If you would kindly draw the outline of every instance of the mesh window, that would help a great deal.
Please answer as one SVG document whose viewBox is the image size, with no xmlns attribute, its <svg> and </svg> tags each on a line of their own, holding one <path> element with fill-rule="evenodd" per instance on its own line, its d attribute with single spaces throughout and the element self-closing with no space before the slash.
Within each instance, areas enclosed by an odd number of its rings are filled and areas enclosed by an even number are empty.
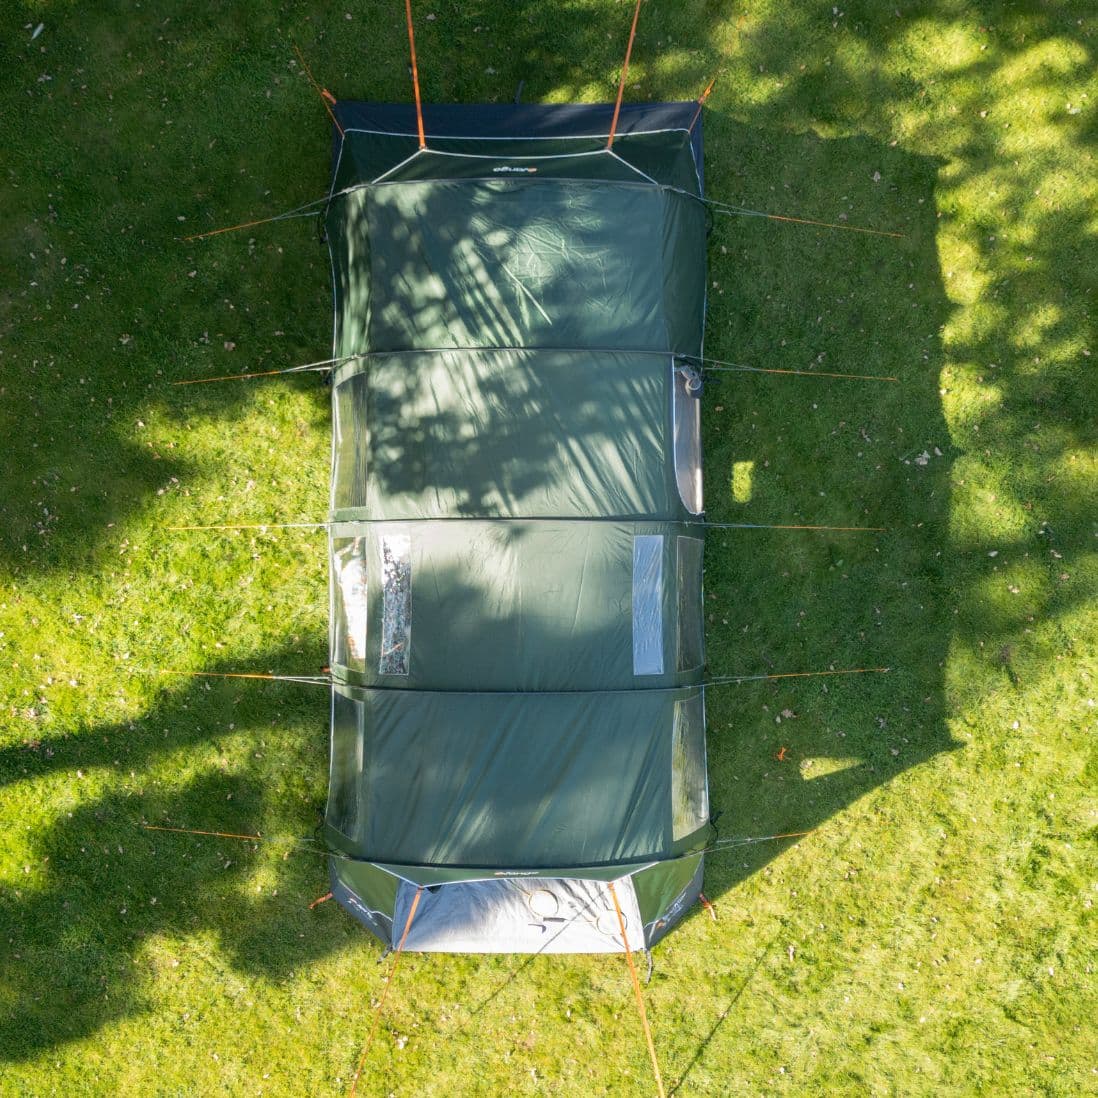
<svg viewBox="0 0 1098 1098">
<path fill-rule="evenodd" d="M 675 473 L 679 495 L 687 510 L 696 515 L 703 511 L 702 474 L 701 418 L 699 393 L 689 391 L 687 379 L 682 370 L 674 369 L 673 378 L 673 438 Z"/>
<path fill-rule="evenodd" d="M 367 632 L 367 570 L 365 538 L 334 538 L 332 545 L 331 579 L 332 585 L 332 617 L 331 636 L 332 664 L 361 672 L 365 671 Z"/>
<path fill-rule="evenodd" d="M 409 674 L 409 654 L 411 623 L 411 560 L 410 537 L 406 535 L 385 535 L 380 538 L 383 611 L 379 672 L 383 674 L 404 675 Z"/>
<path fill-rule="evenodd" d="M 704 728 L 704 697 L 699 690 L 695 696 L 676 702 L 672 741 L 672 805 L 673 841 L 677 841 L 690 835 L 706 825 L 709 817 Z"/>
<path fill-rule="evenodd" d="M 362 800 L 365 727 L 365 707 L 340 693 L 333 693 L 329 798 L 326 811 L 326 822 L 349 839 L 356 841 L 364 820 Z"/>
<path fill-rule="evenodd" d="M 332 479 L 332 505 L 334 509 L 366 507 L 366 487 L 368 438 L 367 433 L 367 377 L 363 374 L 356 374 L 340 384 L 336 390 L 334 402 Z"/>
<path fill-rule="evenodd" d="M 704 636 L 702 592 L 703 554 L 704 543 L 700 539 L 688 537 L 677 537 L 676 543 L 677 599 L 677 667 L 679 671 L 690 671 L 701 667 L 704 661 Z"/>
<path fill-rule="evenodd" d="M 633 675 L 659 675 L 664 671 L 662 606 L 663 600 L 663 557 L 664 539 L 662 535 L 639 535 L 634 537 L 633 550 L 632 622 L 633 640 Z"/>
</svg>

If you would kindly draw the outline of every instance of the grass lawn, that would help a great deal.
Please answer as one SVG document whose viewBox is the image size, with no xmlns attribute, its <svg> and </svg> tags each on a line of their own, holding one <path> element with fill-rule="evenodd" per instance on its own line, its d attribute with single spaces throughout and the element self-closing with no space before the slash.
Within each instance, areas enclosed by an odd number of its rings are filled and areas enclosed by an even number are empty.
<svg viewBox="0 0 1098 1098">
<path fill-rule="evenodd" d="M 708 702 L 711 797 L 724 838 L 812 830 L 808 836 L 712 856 L 705 881 L 719 920 L 699 909 L 658 949 L 646 999 L 665 1076 L 679 1095 L 1075 1095 L 1098 1092 L 1096 703 L 1098 254 L 1098 13 L 1090 2 L 651 0 L 642 9 L 628 97 L 691 99 L 719 72 L 705 121 L 708 194 L 755 209 L 903 232 L 903 240 L 718 216 L 710 239 L 708 354 L 753 366 L 896 375 L 900 384 L 728 373 L 705 389 L 707 505 L 713 521 L 885 526 L 885 535 L 714 530 L 705 566 L 710 674 L 889 665 L 891 674 L 714 688 Z M 328 888 L 324 859 L 290 849 L 316 826 L 326 792 L 327 706 L 317 687 L 145 676 L 138 669 L 317 671 L 327 660 L 324 536 L 310 531 L 175 533 L 173 524 L 323 520 L 327 503 L 329 392 L 315 377 L 176 388 L 173 380 L 295 365 L 330 353 L 329 262 L 310 221 L 290 221 L 187 245 L 181 235 L 285 210 L 324 193 L 331 146 L 327 119 L 290 46 L 294 40 L 337 97 L 410 99 L 400 0 L 311 5 L 11 1 L 0 18 L 0 227 L 0 1095 L 342 1094 L 383 984 L 377 943 L 333 904 L 306 906 Z M 370 1094 L 651 1094 L 654 1088 L 622 958 L 407 956 L 360 1090 Z M 509 101 L 521 79 L 528 102 L 612 99 L 632 7 L 626 0 L 415 0 L 421 71 L 427 101 Z M 269 836 L 262 845 L 144 831 L 141 821 Z"/>
</svg>

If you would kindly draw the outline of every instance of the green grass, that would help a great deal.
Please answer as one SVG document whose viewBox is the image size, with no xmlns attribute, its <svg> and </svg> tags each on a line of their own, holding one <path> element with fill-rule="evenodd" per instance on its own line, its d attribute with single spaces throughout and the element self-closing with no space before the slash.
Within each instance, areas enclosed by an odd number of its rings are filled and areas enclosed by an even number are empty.
<svg viewBox="0 0 1098 1098">
<path fill-rule="evenodd" d="M 665 1074 L 682 1094 L 1081 1094 L 1098 1090 L 1095 951 L 1096 475 L 1098 16 L 1081 2 L 649 2 L 643 10 L 628 91 L 636 99 L 692 98 L 719 71 L 706 122 L 709 194 L 766 211 L 903 231 L 903 241 L 720 217 L 711 238 L 708 353 L 752 365 L 899 375 L 902 385 L 731 375 L 706 389 L 707 501 L 713 520 L 883 525 L 887 535 L 714 532 L 706 572 L 710 669 L 714 675 L 888 664 L 891 675 L 715 689 L 708 705 L 712 799 L 725 837 L 814 829 L 809 837 L 712 858 L 705 881 L 720 921 L 697 911 L 657 951 L 647 1001 Z M 382 978 L 377 944 L 332 904 L 306 909 L 327 887 L 322 859 L 265 846 L 143 832 L 141 820 L 286 837 L 311 833 L 326 793 L 326 710 L 322 694 L 292 686 L 147 678 L 135 668 L 314 671 L 326 661 L 326 566 L 320 537 L 307 533 L 177 534 L 171 524 L 322 518 L 327 503 L 328 391 L 311 379 L 178 389 L 169 381 L 324 358 L 331 332 L 327 257 L 306 221 L 184 245 L 176 235 L 285 209 L 322 192 L 330 153 L 326 120 L 289 47 L 295 39 L 337 96 L 408 99 L 401 4 L 83 4 L 17 0 L 3 14 L 0 374 L 0 1085 L 2 1094 L 339 1094 L 346 1088 Z M 645 1094 L 653 1091 L 622 959 L 408 956 L 364 1080 L 367 1094 Z M 527 100 L 610 99 L 631 11 L 624 1 L 417 0 L 418 44 L 428 100 L 508 100 L 522 78 Z"/>
</svg>

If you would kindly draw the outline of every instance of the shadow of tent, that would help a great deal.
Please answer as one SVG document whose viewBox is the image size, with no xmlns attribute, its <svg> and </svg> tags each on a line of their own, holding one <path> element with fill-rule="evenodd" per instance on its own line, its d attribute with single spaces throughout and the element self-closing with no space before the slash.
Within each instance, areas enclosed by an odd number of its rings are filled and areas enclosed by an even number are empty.
<svg viewBox="0 0 1098 1098">
<path fill-rule="evenodd" d="M 710 675 L 888 665 L 890 674 L 710 688 L 707 703 L 711 803 L 724 839 L 811 830 L 903 771 L 957 745 L 945 728 L 942 672 L 953 629 L 953 604 L 946 582 L 950 455 L 938 389 L 942 354 L 938 335 L 949 313 L 935 249 L 937 162 L 864 138 L 834 140 L 749 127 L 715 116 L 707 119 L 707 138 L 731 174 L 709 173 L 709 192 L 755 208 L 802 214 L 795 197 L 825 176 L 842 215 L 903 231 L 903 241 L 739 218 L 718 218 L 711 238 L 708 355 L 762 366 L 827 369 L 898 376 L 900 385 L 728 375 L 706 393 L 707 516 L 714 521 L 857 522 L 888 527 L 886 535 L 711 530 L 707 544 L 706 595 L 708 660 Z M 714 852 L 707 867 L 706 894 L 718 896 L 772 860 L 796 839 Z M 750 497 L 734 501 L 729 483 L 741 461 L 752 471 Z M 856 362 L 835 355 L 849 355 L 852 332 L 865 354 Z"/>
</svg>

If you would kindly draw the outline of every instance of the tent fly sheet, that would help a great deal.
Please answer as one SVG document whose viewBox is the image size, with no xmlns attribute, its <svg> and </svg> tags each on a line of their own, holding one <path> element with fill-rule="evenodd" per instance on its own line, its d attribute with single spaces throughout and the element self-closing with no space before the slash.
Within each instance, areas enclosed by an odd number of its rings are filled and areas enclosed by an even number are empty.
<svg viewBox="0 0 1098 1098">
<path fill-rule="evenodd" d="M 680 917 L 700 891 L 708 816 L 703 689 L 700 407 L 682 358 L 700 357 L 705 305 L 705 227 L 697 103 L 625 106 L 609 149 L 610 106 L 431 107 L 426 109 L 426 147 L 420 147 L 412 108 L 340 101 L 331 196 L 325 212 L 334 283 L 333 453 L 330 515 L 332 716 L 330 789 L 326 817 L 334 895 L 387 945 L 404 934 L 410 950 L 609 952 L 626 948 L 608 885 L 614 883 L 631 949 L 652 946 Z"/>
</svg>

